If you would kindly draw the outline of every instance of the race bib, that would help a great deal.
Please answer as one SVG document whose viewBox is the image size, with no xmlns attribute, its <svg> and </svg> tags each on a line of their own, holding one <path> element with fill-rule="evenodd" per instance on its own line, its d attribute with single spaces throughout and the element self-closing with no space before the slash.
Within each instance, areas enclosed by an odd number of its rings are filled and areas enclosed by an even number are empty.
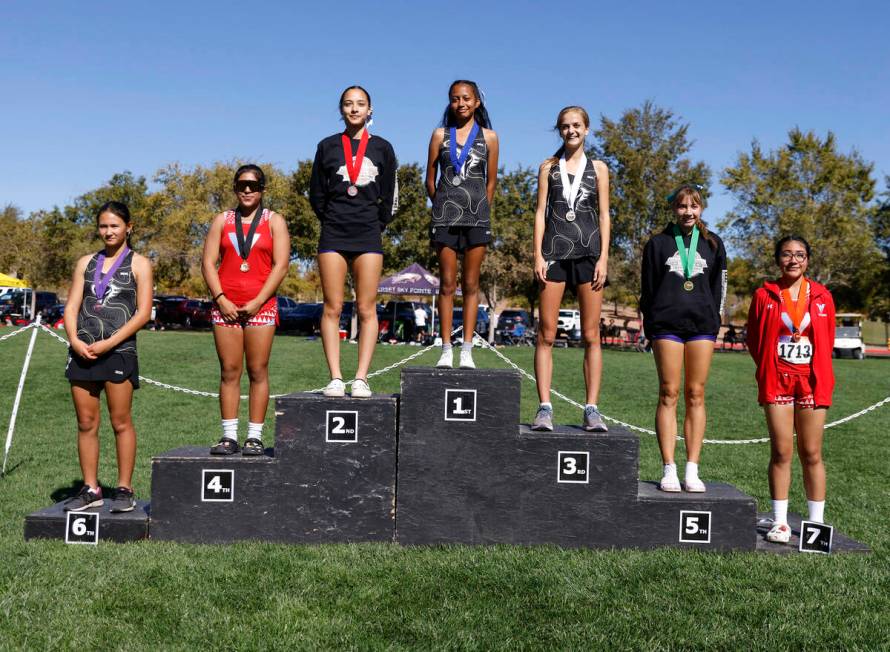
<svg viewBox="0 0 890 652">
<path fill-rule="evenodd" d="M 779 336 L 777 347 L 777 354 L 780 359 L 792 364 L 806 365 L 811 363 L 813 350 L 812 344 L 807 336 L 801 337 L 799 341 L 795 342 L 788 336 Z"/>
</svg>

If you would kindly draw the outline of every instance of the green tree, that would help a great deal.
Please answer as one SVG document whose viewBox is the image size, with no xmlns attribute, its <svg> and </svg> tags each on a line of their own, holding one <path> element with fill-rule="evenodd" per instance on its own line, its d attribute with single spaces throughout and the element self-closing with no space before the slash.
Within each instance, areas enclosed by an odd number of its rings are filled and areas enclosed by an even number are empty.
<svg viewBox="0 0 890 652">
<path fill-rule="evenodd" d="M 23 223 L 21 209 L 12 204 L 7 204 L 0 212 L 0 232 L 4 237 L 4 241 L 9 244 L 0 248 L 0 273 L 23 275 L 25 263 L 22 250 L 22 245 L 28 231 L 27 225 Z"/>
<path fill-rule="evenodd" d="M 430 246 L 429 232 L 431 217 L 424 180 L 424 170 L 416 163 L 400 165 L 398 172 L 399 206 L 393 220 L 388 226 L 383 236 L 384 252 L 384 263 L 388 272 L 397 272 L 415 261 L 434 273 L 437 265 L 435 250 Z"/>
<path fill-rule="evenodd" d="M 612 232 L 610 258 L 610 288 L 607 296 L 612 300 L 635 305 L 639 296 L 642 250 L 649 238 L 671 219 L 665 197 L 681 183 L 693 182 L 708 186 L 710 171 L 705 162 L 694 162 L 688 156 L 692 144 L 688 136 L 689 125 L 681 123 L 672 111 L 659 107 L 647 100 L 641 107 L 626 110 L 617 121 L 602 116 L 599 128 L 594 132 L 595 142 L 589 153 L 594 157 L 604 161 L 610 170 L 610 206 L 612 217 Z"/>
<path fill-rule="evenodd" d="M 790 131 L 787 145 L 766 153 L 755 140 L 749 152 L 740 154 L 735 166 L 724 169 L 722 183 L 735 198 L 736 206 L 721 223 L 730 243 L 754 266 L 755 278 L 773 277 L 776 273 L 772 256 L 774 242 L 783 235 L 793 233 L 801 235 L 811 243 L 813 254 L 808 273 L 814 279 L 830 286 L 838 304 L 853 308 L 862 307 L 864 286 L 874 282 L 880 257 L 868 219 L 874 212 L 875 181 L 872 177 L 872 164 L 865 162 L 856 151 L 846 154 L 838 151 L 835 137 L 830 131 L 824 138 L 796 128 Z"/>
</svg>

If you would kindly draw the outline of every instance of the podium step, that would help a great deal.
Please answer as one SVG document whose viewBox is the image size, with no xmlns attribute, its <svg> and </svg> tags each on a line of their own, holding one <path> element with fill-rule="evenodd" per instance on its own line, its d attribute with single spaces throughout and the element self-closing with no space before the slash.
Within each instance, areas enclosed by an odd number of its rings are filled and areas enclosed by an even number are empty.
<svg viewBox="0 0 890 652">
<path fill-rule="evenodd" d="M 754 550 L 756 545 L 756 501 L 730 484 L 715 482 L 706 482 L 707 491 L 703 493 L 670 493 L 660 491 L 656 482 L 639 482 L 638 502 L 632 514 L 622 526 L 624 541 L 621 546 L 644 548 L 667 547 L 696 548 L 725 551 L 732 550 Z"/>
<path fill-rule="evenodd" d="M 210 456 L 207 447 L 185 447 L 159 455 L 152 459 L 152 539 L 219 543 L 252 539 L 291 542 L 391 541 L 393 536 L 396 474 L 396 439 L 397 397 L 383 395 L 365 399 L 327 398 L 317 394 L 299 393 L 280 398 L 276 402 L 277 423 L 275 449 L 260 457 Z"/>
<path fill-rule="evenodd" d="M 133 511 L 121 513 L 110 513 L 108 500 L 102 507 L 81 512 L 71 513 L 74 520 L 79 515 L 98 515 L 98 537 L 92 530 L 86 531 L 86 526 L 81 526 L 84 531 L 79 531 L 77 523 L 72 523 L 72 532 L 69 533 L 71 542 L 79 541 L 88 542 L 114 541 L 120 543 L 147 539 L 149 535 L 149 502 L 140 500 Z M 64 511 L 62 501 L 25 516 L 24 539 L 28 540 L 41 538 L 66 540 L 66 528 L 69 513 Z"/>
</svg>

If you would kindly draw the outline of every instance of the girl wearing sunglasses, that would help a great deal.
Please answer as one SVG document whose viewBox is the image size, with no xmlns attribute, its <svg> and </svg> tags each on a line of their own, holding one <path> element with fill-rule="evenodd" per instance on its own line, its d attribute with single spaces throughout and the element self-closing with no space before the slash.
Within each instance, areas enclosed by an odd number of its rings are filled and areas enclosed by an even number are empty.
<svg viewBox="0 0 890 652">
<path fill-rule="evenodd" d="M 431 244 L 436 248 L 440 270 L 440 291 L 438 301 L 443 347 L 437 368 L 451 368 L 453 364 L 451 337 L 454 295 L 456 291 L 458 258 L 463 258 L 462 288 L 463 296 L 463 341 L 459 362 L 460 368 L 476 368 L 472 356 L 472 341 L 478 313 L 479 278 L 487 243 L 491 241 L 490 209 L 497 181 L 498 141 L 477 83 L 466 80 L 457 80 L 449 88 L 449 104 L 445 110 L 441 126 L 434 131 L 429 142 L 426 188 L 432 204 Z"/>
<path fill-rule="evenodd" d="M 351 267 L 359 325 L 357 368 L 351 391 L 352 397 L 371 397 L 367 377 L 378 336 L 376 299 L 383 261 L 382 231 L 392 219 L 398 207 L 397 162 L 391 143 L 368 131 L 373 110 L 369 93 L 360 86 L 351 86 L 341 93 L 339 109 L 346 128 L 318 143 L 310 181 L 309 201 L 321 224 L 321 234 L 318 247 L 318 262 L 324 300 L 321 328 L 322 341 L 331 379 L 323 392 L 325 396 L 341 397 L 346 393 L 341 371 L 339 328 L 347 273 Z"/>
<path fill-rule="evenodd" d="M 659 399 L 656 411 L 656 430 L 663 462 L 663 475 L 659 486 L 662 491 L 681 492 L 674 455 L 677 431 L 677 402 L 685 368 L 684 398 L 685 404 L 684 437 L 686 446 L 685 491 L 704 492 L 706 487 L 699 477 L 698 468 L 706 425 L 705 386 L 721 321 L 727 281 L 726 253 L 722 242 L 700 219 L 704 208 L 703 187 L 696 184 L 685 184 L 669 195 L 668 200 L 675 221 L 648 241 L 643 252 L 640 307 L 643 317 L 645 334 L 652 342 L 659 383 Z"/>
<path fill-rule="evenodd" d="M 243 165 L 236 171 L 233 187 L 238 202 L 237 208 L 217 215 L 210 226 L 203 250 L 202 271 L 214 303 L 211 313 L 215 343 L 221 367 L 220 404 L 223 434 L 218 443 L 209 450 L 213 455 L 230 455 L 238 452 L 238 419 L 240 399 L 240 384 L 245 358 L 249 380 L 249 413 L 247 434 L 241 454 L 252 456 L 264 454 L 262 430 L 269 400 L 268 366 L 278 313 L 276 292 L 287 271 L 290 254 L 290 240 L 285 221 L 281 215 L 263 207 L 262 202 L 266 176 L 257 165 Z"/>
<path fill-rule="evenodd" d="M 583 417 L 584 430 L 599 432 L 608 431 L 596 406 L 602 371 L 602 357 L 599 328 L 603 289 L 606 281 L 610 229 L 609 206 L 609 172 L 604 162 L 586 158 L 584 147 L 589 128 L 589 116 L 583 107 L 570 106 L 560 110 L 555 127 L 564 142 L 559 150 L 542 164 L 539 171 L 537 208 L 534 231 L 534 263 L 535 275 L 540 284 L 540 316 L 535 354 L 535 368 L 540 404 L 532 427 L 536 430 L 553 430 L 550 390 L 552 375 L 552 350 L 556 334 L 559 310 L 565 289 L 570 287 L 578 298 L 585 351 L 583 367 L 587 396 Z"/>
<path fill-rule="evenodd" d="M 128 206 L 112 200 L 101 207 L 96 215 L 97 231 L 105 246 L 99 253 L 82 257 L 76 265 L 64 313 L 64 323 L 70 345 L 66 376 L 69 380 L 77 419 L 77 446 L 84 484 L 79 493 L 65 502 L 65 511 L 78 511 L 101 506 L 104 502 L 98 479 L 99 446 L 100 394 L 105 391 L 108 410 L 116 442 L 118 470 L 117 482 L 110 496 L 110 512 L 125 512 L 133 510 L 136 504 L 132 484 L 136 450 L 136 435 L 131 414 L 133 390 L 140 386 L 135 334 L 149 321 L 152 302 L 152 270 L 149 261 L 129 248 L 131 219 Z"/>
<path fill-rule="evenodd" d="M 747 346 L 757 366 L 758 402 L 763 406 L 771 443 L 771 453 L 768 471 L 773 510 L 773 526 L 766 535 L 768 541 L 788 544 L 791 535 L 787 514 L 795 431 L 808 506 L 809 521 L 823 522 L 826 490 L 825 468 L 822 459 L 822 442 L 827 411 L 832 401 L 834 380 L 831 357 L 834 344 L 835 310 L 832 296 L 827 288 L 805 276 L 811 254 L 810 245 L 802 236 L 793 235 L 781 238 L 775 245 L 774 259 L 781 273 L 779 280 L 765 282 L 755 293 L 749 310 Z"/>
</svg>

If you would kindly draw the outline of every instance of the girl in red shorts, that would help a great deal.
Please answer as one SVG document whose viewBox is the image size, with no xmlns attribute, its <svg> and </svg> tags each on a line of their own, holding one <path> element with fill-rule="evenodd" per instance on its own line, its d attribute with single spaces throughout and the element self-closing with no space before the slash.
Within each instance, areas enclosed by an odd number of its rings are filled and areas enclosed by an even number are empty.
<svg viewBox="0 0 890 652">
<path fill-rule="evenodd" d="M 212 313 L 214 337 L 221 368 L 220 401 L 223 434 L 218 444 L 210 449 L 211 454 L 228 455 L 238 452 L 238 418 L 240 395 L 240 382 L 245 356 L 249 380 L 249 414 L 248 431 L 242 455 L 263 455 L 262 428 L 269 400 L 268 365 L 278 314 L 276 292 L 287 271 L 290 253 L 290 239 L 284 219 L 278 214 L 262 207 L 265 179 L 263 171 L 257 165 L 243 165 L 235 173 L 234 190 L 238 200 L 238 208 L 217 215 L 210 228 L 204 246 L 202 270 L 214 302 Z"/>
<path fill-rule="evenodd" d="M 809 520 L 822 522 L 826 489 L 825 471 L 821 453 L 826 414 L 832 400 L 834 381 L 831 358 L 834 343 L 835 309 L 832 297 L 827 288 L 805 277 L 811 253 L 810 246 L 802 236 L 790 235 L 777 242 L 773 255 L 782 275 L 776 282 L 767 281 L 755 293 L 749 311 L 747 345 L 757 366 L 758 402 L 764 407 L 771 443 L 771 456 L 768 471 L 775 523 L 765 537 L 771 542 L 788 543 L 791 535 L 787 514 L 795 431 L 808 505 Z"/>
</svg>

